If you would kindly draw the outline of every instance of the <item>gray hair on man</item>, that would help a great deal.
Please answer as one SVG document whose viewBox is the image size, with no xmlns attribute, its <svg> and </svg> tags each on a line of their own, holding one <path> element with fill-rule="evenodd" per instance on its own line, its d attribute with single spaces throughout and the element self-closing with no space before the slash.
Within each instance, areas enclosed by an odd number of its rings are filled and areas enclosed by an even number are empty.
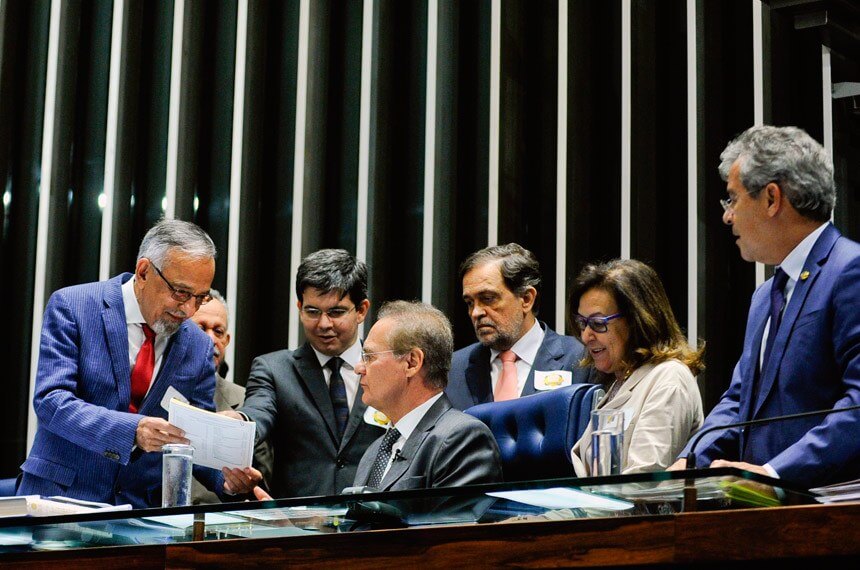
<svg viewBox="0 0 860 570">
<path fill-rule="evenodd" d="M 728 180 L 729 171 L 736 161 L 739 165 L 739 179 L 754 199 L 769 182 L 777 182 L 793 208 L 805 217 L 822 222 L 829 220 L 835 204 L 836 196 L 832 159 L 826 149 L 801 128 L 791 126 L 779 127 L 767 125 L 750 127 L 727 145 L 720 156 L 719 172 L 724 181 Z"/>
<path fill-rule="evenodd" d="M 444 389 L 447 384 L 453 351 L 453 335 L 450 321 L 440 310 L 427 303 L 415 301 L 400 301 L 386 302 L 379 310 L 378 319 L 392 319 L 397 325 L 389 334 L 387 340 L 389 347 L 397 355 L 407 354 L 412 348 L 420 348 L 424 354 L 424 365 L 427 371 L 427 386 L 434 388 Z"/>
<path fill-rule="evenodd" d="M 139 249 L 137 259 L 146 258 L 157 266 L 161 266 L 170 250 L 174 250 L 193 259 L 215 259 L 217 251 L 213 241 L 205 231 L 194 223 L 175 219 L 163 219 L 158 222 L 147 232 L 142 241 Z"/>
</svg>

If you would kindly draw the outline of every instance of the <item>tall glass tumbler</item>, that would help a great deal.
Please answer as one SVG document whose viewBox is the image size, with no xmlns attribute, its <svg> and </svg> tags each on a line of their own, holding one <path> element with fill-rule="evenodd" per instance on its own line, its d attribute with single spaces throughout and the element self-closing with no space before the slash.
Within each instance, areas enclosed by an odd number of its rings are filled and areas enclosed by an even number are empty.
<svg viewBox="0 0 860 570">
<path fill-rule="evenodd" d="M 591 471 L 593 476 L 617 475 L 621 473 L 621 465 L 623 445 L 624 419 L 624 411 L 619 409 L 601 409 L 593 411 L 591 415 L 592 423 L 592 467 Z"/>
<path fill-rule="evenodd" d="M 183 444 L 167 444 L 162 447 L 163 458 L 162 475 L 162 507 L 188 506 L 191 502 L 191 495 L 193 464 L 193 453 L 194 449 L 191 445 Z"/>
</svg>

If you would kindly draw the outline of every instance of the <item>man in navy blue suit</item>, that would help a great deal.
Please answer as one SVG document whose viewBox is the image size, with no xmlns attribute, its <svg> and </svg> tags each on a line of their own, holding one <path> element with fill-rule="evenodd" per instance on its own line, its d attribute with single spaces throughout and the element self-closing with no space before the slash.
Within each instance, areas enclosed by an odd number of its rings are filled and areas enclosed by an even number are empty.
<svg viewBox="0 0 860 570">
<path fill-rule="evenodd" d="M 114 504 L 131 504 L 134 508 L 160 506 L 162 444 L 188 442 L 181 430 L 168 423 L 162 403 L 169 390 L 179 392 L 193 405 L 213 411 L 214 373 L 212 341 L 189 319 L 208 299 L 215 268 L 215 246 L 207 234 L 195 224 L 175 220 L 162 220 L 149 230 L 141 243 L 134 274 L 124 273 L 109 280 L 63 288 L 52 294 L 45 309 L 33 405 L 39 424 L 30 453 L 21 467 L 23 473 L 17 494 L 57 495 Z M 223 494 L 249 491 L 238 473 L 226 477 L 214 469 L 195 468 L 195 475 L 211 489 Z"/>
<path fill-rule="evenodd" d="M 721 156 L 720 174 L 727 183 L 727 198 L 722 201 L 724 223 L 730 226 L 743 259 L 777 266 L 774 275 L 754 292 L 747 321 L 743 352 L 735 368 L 730 385 L 701 428 L 823 409 L 846 407 L 860 403 L 860 245 L 840 235 L 830 221 L 836 197 L 832 160 L 826 150 L 806 133 L 795 127 L 758 126 L 749 129 L 727 145 Z M 860 413 L 854 411 L 784 421 L 740 429 L 717 430 L 704 436 L 695 449 L 698 467 L 734 466 L 811 487 L 860 477 Z M 685 459 L 678 460 L 672 468 L 685 467 Z M 681 458 L 689 452 L 689 443 Z"/>
<path fill-rule="evenodd" d="M 577 383 L 589 382 L 589 372 L 577 365 L 584 355 L 584 347 L 577 338 L 559 335 L 543 322 L 537 320 L 541 282 L 539 263 L 532 252 L 515 243 L 488 247 L 471 254 L 461 265 L 460 272 L 464 299 L 479 342 L 454 352 L 446 393 L 454 407 L 461 410 L 480 403 L 510 399 Z"/>
</svg>

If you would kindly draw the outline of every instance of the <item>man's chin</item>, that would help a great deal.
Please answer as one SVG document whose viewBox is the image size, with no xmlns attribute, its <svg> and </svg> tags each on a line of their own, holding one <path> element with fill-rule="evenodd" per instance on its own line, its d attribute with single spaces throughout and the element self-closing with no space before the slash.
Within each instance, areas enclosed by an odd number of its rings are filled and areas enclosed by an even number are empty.
<svg viewBox="0 0 860 570">
<path fill-rule="evenodd" d="M 174 333 L 181 325 L 185 321 L 180 321 L 159 319 L 154 323 L 152 327 L 156 334 L 161 335 L 170 335 Z"/>
</svg>

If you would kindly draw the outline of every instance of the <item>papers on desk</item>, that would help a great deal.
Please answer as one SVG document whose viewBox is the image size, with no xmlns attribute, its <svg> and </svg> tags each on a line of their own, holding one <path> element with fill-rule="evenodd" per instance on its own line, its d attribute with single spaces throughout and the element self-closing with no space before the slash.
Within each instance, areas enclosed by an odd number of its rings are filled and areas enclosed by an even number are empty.
<svg viewBox="0 0 860 570">
<path fill-rule="evenodd" d="M 860 500 L 860 479 L 850 481 L 842 482 L 826 486 L 814 488 L 810 489 L 810 492 L 816 495 L 816 500 L 821 503 L 831 503 L 852 501 L 856 501 Z"/>
<path fill-rule="evenodd" d="M 143 517 L 143 520 L 162 525 L 179 529 L 184 529 L 192 526 L 194 522 L 194 513 L 189 514 L 171 515 Z M 210 512 L 204 513 L 206 525 L 236 524 L 246 522 L 242 519 L 225 513 Z"/>
<path fill-rule="evenodd" d="M 571 488 L 558 487 L 554 488 L 531 490 L 523 490 L 487 493 L 487 495 L 510 500 L 534 506 L 550 509 L 592 508 L 604 510 L 617 511 L 632 509 L 635 504 L 628 502 Z"/>
<path fill-rule="evenodd" d="M 106 503 L 87 501 L 60 496 L 44 497 L 37 495 L 24 495 L 0 498 L 0 517 L 11 516 L 50 516 L 110 511 L 131 510 L 131 504 L 114 505 Z"/>
<path fill-rule="evenodd" d="M 193 464 L 219 469 L 223 467 L 234 468 L 251 467 L 255 436 L 255 423 L 236 419 L 197 408 L 172 398 L 168 408 L 168 421 L 173 425 L 182 429 L 194 448 Z"/>
</svg>

